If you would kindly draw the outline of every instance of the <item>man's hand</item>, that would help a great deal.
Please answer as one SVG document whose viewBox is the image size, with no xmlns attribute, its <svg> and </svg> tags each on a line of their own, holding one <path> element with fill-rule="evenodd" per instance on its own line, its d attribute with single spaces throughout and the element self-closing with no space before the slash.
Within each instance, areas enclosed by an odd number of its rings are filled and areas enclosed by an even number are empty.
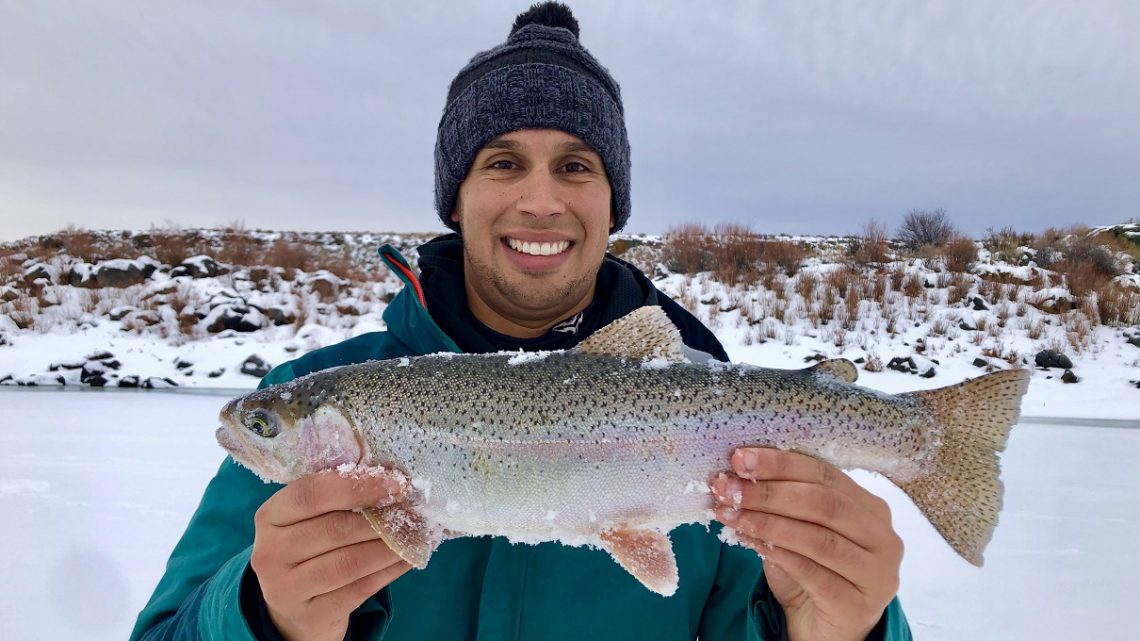
<svg viewBox="0 0 1140 641">
<path fill-rule="evenodd" d="M 732 457 L 733 474 L 718 475 L 713 484 L 718 520 L 735 529 L 742 543 L 758 551 L 764 559 L 765 575 L 772 593 L 784 608 L 791 641 L 862 641 L 873 628 L 898 590 L 903 543 L 892 528 L 890 510 L 886 502 L 865 490 L 839 469 L 809 456 L 767 448 L 739 448 Z"/>
<path fill-rule="evenodd" d="M 362 514 L 351 511 L 355 508 L 390 504 L 400 497 L 401 484 L 389 476 L 344 477 L 332 472 L 305 476 L 291 483 L 267 500 L 255 514 L 255 536 L 250 565 L 256 574 L 273 624 L 287 641 L 341 641 L 346 633 L 350 614 L 369 597 L 410 569 L 377 535 Z"/>
</svg>

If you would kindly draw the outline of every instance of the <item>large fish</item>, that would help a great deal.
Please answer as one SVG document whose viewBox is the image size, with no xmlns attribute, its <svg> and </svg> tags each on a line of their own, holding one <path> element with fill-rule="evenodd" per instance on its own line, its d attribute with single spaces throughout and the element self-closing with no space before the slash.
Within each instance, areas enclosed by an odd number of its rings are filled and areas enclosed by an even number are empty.
<svg viewBox="0 0 1140 641">
<path fill-rule="evenodd" d="M 730 468 L 729 457 L 737 446 L 768 446 L 805 453 L 842 467 L 880 472 L 905 491 L 959 555 L 978 566 L 996 524 L 1002 492 L 997 457 L 1017 416 L 1030 374 L 1022 370 L 1000 371 L 942 389 L 890 395 L 855 386 L 856 368 L 847 360 L 825 361 L 807 370 L 781 370 L 688 359 L 678 332 L 659 307 L 644 307 L 609 325 L 568 351 L 474 355 L 442 354 L 362 363 L 322 371 L 230 401 L 222 411 L 217 440 L 235 459 L 268 481 L 287 483 L 303 475 L 333 468 L 382 467 L 403 475 L 412 484 L 406 500 L 391 506 L 363 510 L 376 532 L 407 562 L 422 569 L 443 538 L 500 534 L 516 542 L 558 541 L 601 548 L 650 589 L 665 596 L 674 593 L 679 578 L 667 532 L 682 523 L 709 523 L 713 506 L 708 484 L 716 473 Z"/>
</svg>

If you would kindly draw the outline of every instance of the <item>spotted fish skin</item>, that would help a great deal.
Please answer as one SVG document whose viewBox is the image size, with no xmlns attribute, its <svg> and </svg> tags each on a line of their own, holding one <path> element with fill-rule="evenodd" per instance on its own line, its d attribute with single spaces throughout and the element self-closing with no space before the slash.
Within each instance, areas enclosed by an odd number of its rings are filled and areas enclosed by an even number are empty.
<svg viewBox="0 0 1140 641">
<path fill-rule="evenodd" d="M 963 417 L 962 404 L 987 389 L 1013 408 L 997 418 L 999 434 L 978 454 L 998 488 L 993 522 L 1001 502 L 994 452 L 1003 445 L 1027 379 L 1024 372 L 1003 372 L 940 391 L 890 396 L 854 385 L 854 365 L 837 360 L 806 370 L 781 370 L 713 362 L 693 364 L 681 356 L 679 336 L 659 308 L 644 308 L 600 331 L 574 350 L 532 354 L 436 355 L 371 362 L 323 371 L 234 400 L 223 411 L 219 439 L 235 458 L 269 480 L 286 483 L 302 475 L 347 463 L 398 469 L 416 488 L 410 514 L 371 514 L 370 520 L 387 542 L 393 528 L 415 520 L 425 540 L 413 554 L 423 564 L 440 538 L 462 535 L 501 535 L 517 542 L 557 541 L 606 548 L 631 572 L 629 553 L 620 551 L 623 540 L 645 545 L 638 532 L 666 533 L 678 524 L 710 521 L 712 502 L 707 482 L 724 469 L 735 447 L 764 446 L 806 453 L 841 467 L 876 470 L 904 488 L 934 477 L 952 486 L 957 470 L 944 468 L 945 443 L 957 441 L 955 423 L 939 413 Z M 969 535 L 942 532 L 960 553 L 977 563 L 994 524 L 971 525 Z M 964 508 L 922 503 L 940 500 L 932 489 L 916 501 L 942 531 L 936 514 L 956 532 Z M 652 585 L 640 575 L 649 588 L 668 594 L 676 585 Z"/>
</svg>

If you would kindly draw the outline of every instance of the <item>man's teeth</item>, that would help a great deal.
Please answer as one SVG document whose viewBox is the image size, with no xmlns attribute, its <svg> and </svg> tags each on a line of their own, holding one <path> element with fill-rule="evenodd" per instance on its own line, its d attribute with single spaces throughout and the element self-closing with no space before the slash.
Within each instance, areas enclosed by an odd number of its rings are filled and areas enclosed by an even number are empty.
<svg viewBox="0 0 1140 641">
<path fill-rule="evenodd" d="M 513 239 L 508 239 L 508 245 L 516 251 L 527 254 L 544 256 L 558 254 L 566 250 L 570 245 L 570 241 L 550 242 L 539 243 L 537 242 L 526 242 Z"/>
</svg>

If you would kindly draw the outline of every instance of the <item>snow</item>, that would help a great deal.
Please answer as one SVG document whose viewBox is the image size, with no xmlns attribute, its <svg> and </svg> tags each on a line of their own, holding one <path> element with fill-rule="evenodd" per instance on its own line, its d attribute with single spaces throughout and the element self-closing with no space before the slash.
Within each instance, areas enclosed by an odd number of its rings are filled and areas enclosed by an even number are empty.
<svg viewBox="0 0 1140 641">
<path fill-rule="evenodd" d="M 228 398 L 190 392 L 35 390 L 4 388 L 0 392 L 7 419 L 0 440 L 0 540 L 9 551 L 0 561 L 5 584 L 22 588 L 0 602 L 0 626 L 6 639 L 124 639 L 160 577 L 166 560 L 224 455 L 212 437 L 218 411 Z M 891 503 L 896 528 L 907 545 L 900 596 L 917 638 L 934 641 L 969 639 L 1014 641 L 1071 638 L 1123 641 L 1140 637 L 1140 621 L 1133 610 L 1136 576 L 1140 576 L 1140 479 L 1134 464 L 1140 457 L 1140 429 L 1020 424 L 1014 429 L 1002 463 L 1006 502 L 983 569 L 974 568 L 956 556 L 902 493 L 881 477 L 856 471 L 855 478 Z M 899 373 L 900 380 L 921 380 Z"/>
</svg>

